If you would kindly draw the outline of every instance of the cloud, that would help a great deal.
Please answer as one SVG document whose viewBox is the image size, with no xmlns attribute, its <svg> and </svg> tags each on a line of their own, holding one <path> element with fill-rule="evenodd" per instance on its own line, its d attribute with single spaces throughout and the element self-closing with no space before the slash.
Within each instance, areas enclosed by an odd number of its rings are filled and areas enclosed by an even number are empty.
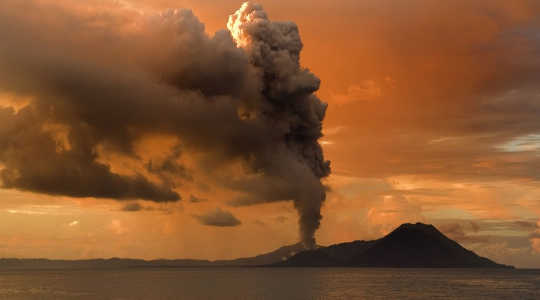
<svg viewBox="0 0 540 300">
<path fill-rule="evenodd" d="M 127 212 L 135 212 L 140 211 L 144 209 L 144 207 L 137 202 L 130 202 L 132 203 L 127 203 L 127 204 L 123 206 L 121 210 Z"/>
<path fill-rule="evenodd" d="M 197 197 L 193 195 L 191 195 L 190 198 L 190 202 L 193 203 L 199 203 L 208 201 L 208 199 Z"/>
<path fill-rule="evenodd" d="M 210 177 L 210 181 L 221 183 L 222 178 L 212 178 L 215 170 L 241 164 L 240 174 L 230 174 L 226 187 L 246 194 L 257 203 L 292 200 L 299 212 L 301 239 L 308 245 L 314 245 L 313 239 L 321 218 L 320 210 L 325 199 L 325 189 L 320 180 L 330 174 L 329 162 L 325 160 L 319 142 L 327 105 L 316 96 L 321 80 L 300 65 L 300 53 L 303 47 L 296 23 L 271 21 L 260 5 L 246 3 L 229 18 L 228 29 L 208 36 L 203 25 L 190 9 L 172 9 L 157 13 L 142 14 L 126 5 L 68 0 L 57 3 L 5 0 L 0 11 L 0 91 L 31 99 L 27 106 L 17 111 L 10 107 L 0 109 L 0 162 L 4 167 L 0 172 L 1 187 L 54 195 L 168 202 L 180 200 L 179 187 L 194 180 L 194 174 Z M 137 144 L 151 136 L 166 136 L 177 142 L 168 149 L 168 157 L 145 159 L 136 149 Z M 122 157 L 133 165 L 122 164 L 119 168 L 107 157 Z M 191 162 L 190 167 L 182 163 L 185 158 Z M 280 183 L 270 189 L 272 182 Z"/>
<path fill-rule="evenodd" d="M 463 220 L 436 220 L 437 227 L 445 234 L 466 247 L 480 254 L 504 263 L 522 266 L 528 266 L 535 265 L 535 254 L 538 250 L 537 234 L 535 232 L 535 227 L 530 226 L 536 222 L 519 220 L 520 221 L 491 219 L 471 221 Z"/>
<path fill-rule="evenodd" d="M 288 128 L 282 145 L 276 144 L 272 154 L 264 150 L 262 156 L 254 156 L 253 165 L 256 169 L 264 170 L 269 176 L 267 185 L 279 182 L 279 188 L 272 193 L 268 193 L 268 189 L 261 184 L 260 177 L 250 182 L 249 192 L 253 193 L 264 202 L 282 201 L 287 200 L 292 201 L 299 214 L 300 236 L 304 245 L 309 248 L 315 247 L 315 231 L 320 227 L 321 208 L 326 198 L 326 189 L 320 180 L 330 174 L 330 162 L 325 160 L 321 146 L 318 141 L 322 136 L 322 123 L 326 113 L 327 105 L 314 94 L 319 88 L 321 80 L 308 70 L 300 66 L 300 53 L 303 47 L 297 25 L 291 22 L 275 22 L 270 20 L 261 5 L 245 2 L 228 20 L 227 26 L 236 44 L 247 52 L 252 64 L 261 70 L 263 75 L 263 96 L 269 105 L 266 111 L 273 126 Z M 240 201 L 240 204 L 251 204 Z"/>
<path fill-rule="evenodd" d="M 164 206 L 158 207 L 152 206 L 142 205 L 138 202 L 129 202 L 122 206 L 120 210 L 124 212 L 138 212 L 142 211 L 155 212 L 160 212 L 165 214 L 169 214 L 172 213 L 172 209 L 167 207 L 162 207 Z"/>
<path fill-rule="evenodd" d="M 241 221 L 237 219 L 234 215 L 227 211 L 223 210 L 220 208 L 216 208 L 216 209 L 205 214 L 201 215 L 196 215 L 194 216 L 201 224 L 209 226 L 226 227 L 232 227 L 241 225 Z"/>
</svg>

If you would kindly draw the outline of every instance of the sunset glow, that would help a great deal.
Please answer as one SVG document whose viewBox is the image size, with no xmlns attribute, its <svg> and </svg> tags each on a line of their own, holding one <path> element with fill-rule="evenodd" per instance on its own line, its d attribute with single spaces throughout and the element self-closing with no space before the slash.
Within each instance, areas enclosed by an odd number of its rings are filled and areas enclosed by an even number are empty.
<svg viewBox="0 0 540 300">
<path fill-rule="evenodd" d="M 77 259 L 106 257 L 227 259 L 255 255 L 300 241 L 314 248 L 313 233 L 319 245 L 380 238 L 404 222 L 435 224 L 444 234 L 484 257 L 520 267 L 540 267 L 540 1 L 531 0 L 381 1 L 377 0 L 293 1 L 260 0 L 260 5 L 220 0 L 84 0 L 1 0 L 0 23 L 0 257 Z"/>
</svg>

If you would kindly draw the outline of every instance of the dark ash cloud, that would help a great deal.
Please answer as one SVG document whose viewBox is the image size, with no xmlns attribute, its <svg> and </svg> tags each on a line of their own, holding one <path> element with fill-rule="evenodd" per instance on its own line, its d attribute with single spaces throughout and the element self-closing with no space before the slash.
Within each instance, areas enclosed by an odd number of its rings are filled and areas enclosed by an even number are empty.
<svg viewBox="0 0 540 300">
<path fill-rule="evenodd" d="M 237 219 L 234 215 L 227 211 L 223 210 L 220 208 L 216 208 L 216 209 L 205 214 L 201 215 L 196 215 L 194 216 L 201 224 L 209 226 L 226 227 L 232 227 L 241 225 L 241 221 Z"/>
<path fill-rule="evenodd" d="M 56 195 L 121 199 L 140 199 L 159 202 L 178 201 L 181 197 L 178 191 L 183 182 L 193 180 L 193 172 L 178 162 L 185 151 L 198 153 L 215 168 L 241 163 L 245 174 L 232 180 L 215 179 L 252 199 L 247 204 L 292 200 L 299 214 L 300 236 L 307 248 L 315 245 L 314 234 L 319 226 L 326 191 L 320 180 L 330 174 L 329 162 L 325 160 L 319 142 L 326 106 L 314 93 L 319 89 L 320 79 L 300 65 L 301 39 L 295 23 L 270 21 L 260 5 L 246 3 L 229 19 L 228 28 L 210 36 L 204 31 L 204 26 L 190 10 L 169 10 L 157 15 L 148 16 L 118 8 L 81 10 L 78 1 L 67 0 L 58 5 L 36 1 L 4 0 L 0 14 L 0 91 L 30 98 L 30 103 L 22 110 L 0 109 L 0 163 L 4 167 L 0 172 L 2 187 Z M 161 161 L 145 161 L 136 153 L 135 145 L 146 137 L 154 135 L 174 137 L 179 143 L 169 148 L 170 156 Z M 128 175 L 115 173 L 109 164 L 101 159 L 103 153 L 120 155 L 138 163 L 139 168 L 130 168 Z M 212 175 L 212 170 L 201 166 L 199 171 Z"/>
</svg>

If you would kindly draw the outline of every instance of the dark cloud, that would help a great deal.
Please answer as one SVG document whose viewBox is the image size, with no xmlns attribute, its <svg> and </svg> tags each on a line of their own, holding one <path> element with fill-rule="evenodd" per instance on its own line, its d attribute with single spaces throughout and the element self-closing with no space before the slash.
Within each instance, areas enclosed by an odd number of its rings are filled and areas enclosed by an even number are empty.
<svg viewBox="0 0 540 300">
<path fill-rule="evenodd" d="M 0 114 L 0 162 L 5 168 L 1 171 L 2 187 L 58 195 L 126 199 L 142 199 L 160 202 L 181 200 L 177 190 L 183 181 L 193 181 L 193 174 L 179 161 L 185 150 L 195 152 L 212 162 L 210 167 L 201 164 L 200 168 L 211 176 L 214 169 L 240 162 L 244 168 L 243 178 L 232 180 L 227 186 L 245 193 L 255 203 L 292 200 L 300 215 L 301 238 L 307 247 L 314 245 L 314 234 L 319 226 L 325 189 L 319 180 L 331 172 L 318 142 L 327 105 L 315 96 L 321 80 L 300 65 L 301 42 L 297 26 L 289 22 L 271 22 L 260 5 L 246 4 L 230 18 L 228 26 L 231 31 L 220 31 L 211 36 L 205 33 L 204 26 L 190 10 L 169 10 L 157 15 L 147 16 L 123 9 L 78 9 L 79 2 L 67 0 L 59 5 L 30 1 L 5 0 L 0 13 L 0 90 L 32 99 L 24 110 L 1 109 Z M 171 155 L 162 161 L 143 161 L 135 151 L 135 144 L 150 135 L 172 136 L 179 142 L 170 149 Z M 102 153 L 123 155 L 144 168 L 129 168 L 130 175 L 121 175 L 112 171 L 110 165 L 100 160 Z M 228 214 L 219 210 L 215 213 L 221 217 Z"/>
<path fill-rule="evenodd" d="M 241 221 L 239 220 L 233 215 L 229 212 L 221 209 L 217 207 L 216 209 L 205 214 L 201 215 L 196 215 L 194 216 L 201 224 L 209 226 L 226 227 L 232 227 L 241 225 Z"/>
<path fill-rule="evenodd" d="M 157 161 L 149 160 L 146 165 L 146 170 L 150 173 L 158 176 L 164 184 L 165 182 L 167 186 L 175 187 L 176 178 L 180 178 L 187 181 L 192 181 L 193 177 L 190 175 L 188 170 L 182 165 L 178 163 L 181 153 L 181 148 L 179 145 L 175 145 L 171 150 L 171 154 L 161 161 Z"/>
<path fill-rule="evenodd" d="M 76 197 L 97 197 L 123 199 L 142 198 L 158 201 L 176 201 L 180 199 L 179 195 L 166 186 L 154 184 L 142 175 L 125 176 L 112 173 L 108 165 L 97 162 L 95 150 L 79 144 L 80 138 L 75 136 L 70 140 L 71 145 L 69 150 L 58 150 L 58 144 L 52 136 L 43 130 L 46 116 L 34 107 L 27 107 L 16 113 L 11 109 L 0 109 L 0 160 L 6 167 L 0 171 L 0 178 L 4 188 L 13 188 L 57 195 L 64 195 Z"/>
<path fill-rule="evenodd" d="M 121 210 L 127 212 L 135 212 L 140 211 L 144 209 L 144 207 L 137 202 L 131 202 L 133 203 L 129 203 L 123 206 Z"/>
<path fill-rule="evenodd" d="M 202 198 L 192 195 L 190 197 L 190 202 L 193 203 L 199 203 L 208 201 L 208 199 Z"/>
<path fill-rule="evenodd" d="M 121 208 L 121 211 L 128 212 L 136 212 L 143 211 L 156 212 L 160 212 L 165 214 L 169 214 L 172 213 L 172 209 L 165 207 L 161 207 L 147 206 L 143 205 L 138 202 L 130 202 L 126 204 Z"/>
</svg>

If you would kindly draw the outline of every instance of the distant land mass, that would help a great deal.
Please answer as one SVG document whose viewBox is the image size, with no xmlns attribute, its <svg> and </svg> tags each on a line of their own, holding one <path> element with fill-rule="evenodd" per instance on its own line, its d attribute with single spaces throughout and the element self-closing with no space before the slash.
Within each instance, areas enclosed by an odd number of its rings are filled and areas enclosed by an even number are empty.
<svg viewBox="0 0 540 300">
<path fill-rule="evenodd" d="M 511 266 L 499 264 L 480 256 L 458 244 L 444 235 L 432 225 L 419 223 L 413 224 L 407 223 L 400 226 L 385 237 L 371 241 L 356 241 L 325 246 L 319 246 L 312 250 L 305 250 L 301 244 L 288 245 L 271 252 L 252 257 L 216 261 L 189 259 L 167 259 L 149 260 L 116 258 L 106 259 L 71 260 L 27 259 L 16 259 L 10 258 L 0 259 L 0 270 L 5 269 L 91 269 L 114 268 L 159 267 L 232 267 L 252 266 L 269 267 L 383 267 L 406 268 L 514 268 Z"/>
<path fill-rule="evenodd" d="M 274 264 L 276 266 L 305 267 L 375 267 L 414 268 L 418 267 L 431 268 L 513 268 L 513 267 L 496 263 L 489 259 L 479 256 L 473 252 L 464 248 L 456 242 L 448 238 L 433 226 L 420 223 L 413 224 L 407 223 L 402 225 L 383 238 L 371 241 L 357 241 L 332 245 L 327 247 L 320 247 L 314 250 L 302 251 L 281 262 Z"/>
</svg>

